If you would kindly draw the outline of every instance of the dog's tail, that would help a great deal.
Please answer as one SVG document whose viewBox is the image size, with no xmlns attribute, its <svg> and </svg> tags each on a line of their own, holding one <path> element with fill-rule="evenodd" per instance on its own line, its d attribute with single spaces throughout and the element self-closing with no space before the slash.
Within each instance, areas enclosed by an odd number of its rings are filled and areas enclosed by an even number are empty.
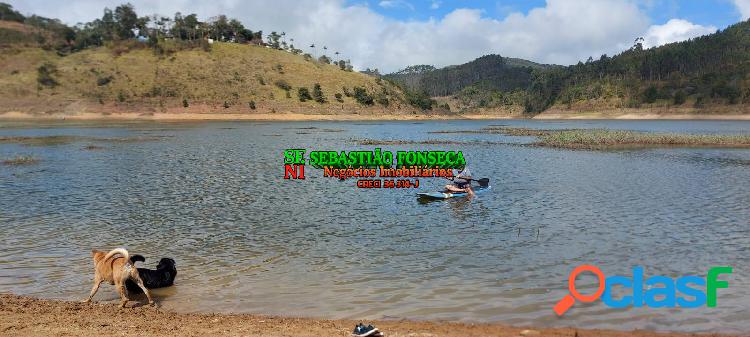
<svg viewBox="0 0 750 337">
<path fill-rule="evenodd" d="M 118 254 L 122 255 L 125 259 L 126 261 L 130 261 L 130 257 L 128 252 L 126 249 L 122 248 L 115 248 L 106 254 L 102 261 L 105 261 L 117 254 Z"/>
<path fill-rule="evenodd" d="M 135 263 L 139 261 L 141 262 L 145 262 L 146 259 L 142 255 L 137 254 L 130 256 L 130 258 L 131 264 L 135 265 Z"/>
</svg>

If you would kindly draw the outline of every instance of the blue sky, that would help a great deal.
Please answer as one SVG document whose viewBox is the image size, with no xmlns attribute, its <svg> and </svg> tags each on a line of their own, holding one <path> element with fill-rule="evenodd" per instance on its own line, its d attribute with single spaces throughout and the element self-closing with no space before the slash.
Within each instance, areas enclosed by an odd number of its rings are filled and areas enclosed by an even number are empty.
<svg viewBox="0 0 750 337">
<path fill-rule="evenodd" d="M 237 19 L 253 30 L 285 32 L 288 39 L 294 38 L 294 45 L 318 57 L 322 50 L 309 49 L 308 45 L 327 46 L 329 51 L 339 51 L 342 58 L 351 60 L 356 69 L 377 68 L 384 72 L 392 72 L 413 64 L 430 64 L 438 67 L 468 62 L 483 55 L 492 54 L 528 59 L 536 62 L 568 65 L 604 54 L 613 55 L 631 47 L 635 38 L 643 36 L 645 47 L 652 47 L 705 35 L 750 17 L 750 0 L 532 0 L 528 1 L 514 0 L 279 0 L 210 0 L 7 0 L 24 14 L 32 13 L 60 19 L 66 23 L 87 22 L 100 17 L 104 7 L 113 8 L 125 2 L 131 2 L 140 15 L 155 14 L 173 16 L 175 12 L 195 13 L 204 21 L 223 13 Z"/>
<path fill-rule="evenodd" d="M 375 11 L 384 16 L 406 21 L 415 20 L 421 21 L 433 18 L 441 18 L 456 9 L 463 8 L 472 8 L 482 10 L 483 15 L 489 18 L 502 19 L 514 12 L 528 13 L 531 9 L 545 6 L 545 0 L 506 0 L 502 1 L 482 0 L 471 1 L 467 0 L 446 0 L 440 1 L 434 0 L 413 0 L 353 1 L 349 0 L 348 4 L 366 4 Z M 728 0 L 689 0 L 685 1 L 669 0 L 654 0 L 652 1 L 639 1 L 638 4 L 641 9 L 648 14 L 654 24 L 663 24 L 673 18 L 680 18 L 701 25 L 711 25 L 722 28 L 741 20 L 741 14 L 733 2 Z"/>
</svg>

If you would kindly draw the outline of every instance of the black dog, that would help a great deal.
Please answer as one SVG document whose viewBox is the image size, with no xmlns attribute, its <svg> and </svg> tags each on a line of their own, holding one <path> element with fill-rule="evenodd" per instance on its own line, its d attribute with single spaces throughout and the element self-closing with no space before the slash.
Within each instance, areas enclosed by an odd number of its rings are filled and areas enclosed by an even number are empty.
<svg viewBox="0 0 750 337">
<path fill-rule="evenodd" d="M 172 286 L 177 273 L 175 261 L 170 258 L 162 258 L 156 268 L 156 270 L 152 270 L 144 268 L 137 268 L 139 275 L 147 289 L 152 289 Z M 142 293 L 143 291 L 132 280 L 125 283 L 128 291 L 135 293 Z M 133 255 L 130 260 L 133 265 L 138 261 L 145 262 L 145 258 L 140 255 Z"/>
</svg>

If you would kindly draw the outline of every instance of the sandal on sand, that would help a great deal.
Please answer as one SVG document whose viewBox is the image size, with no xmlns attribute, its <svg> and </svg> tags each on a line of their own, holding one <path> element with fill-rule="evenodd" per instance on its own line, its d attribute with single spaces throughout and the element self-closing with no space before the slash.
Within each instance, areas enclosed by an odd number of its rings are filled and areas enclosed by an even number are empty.
<svg viewBox="0 0 750 337">
<path fill-rule="evenodd" d="M 364 324 L 360 323 L 359 324 L 355 326 L 354 330 L 352 333 L 353 336 L 360 337 L 370 336 L 377 337 L 382 337 L 383 335 L 379 330 L 371 325 L 365 326 Z"/>
</svg>

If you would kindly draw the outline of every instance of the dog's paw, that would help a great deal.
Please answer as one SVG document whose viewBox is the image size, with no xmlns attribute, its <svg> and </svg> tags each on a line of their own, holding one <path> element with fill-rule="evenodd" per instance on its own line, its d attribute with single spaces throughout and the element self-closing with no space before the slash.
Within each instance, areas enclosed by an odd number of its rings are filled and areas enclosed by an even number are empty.
<svg viewBox="0 0 750 337">
<path fill-rule="evenodd" d="M 148 305 L 152 307 L 156 307 L 156 303 L 154 301 L 150 301 L 149 300 Z"/>
<path fill-rule="evenodd" d="M 91 299 L 85 299 L 80 302 L 82 303 L 90 303 L 91 301 Z"/>
</svg>

